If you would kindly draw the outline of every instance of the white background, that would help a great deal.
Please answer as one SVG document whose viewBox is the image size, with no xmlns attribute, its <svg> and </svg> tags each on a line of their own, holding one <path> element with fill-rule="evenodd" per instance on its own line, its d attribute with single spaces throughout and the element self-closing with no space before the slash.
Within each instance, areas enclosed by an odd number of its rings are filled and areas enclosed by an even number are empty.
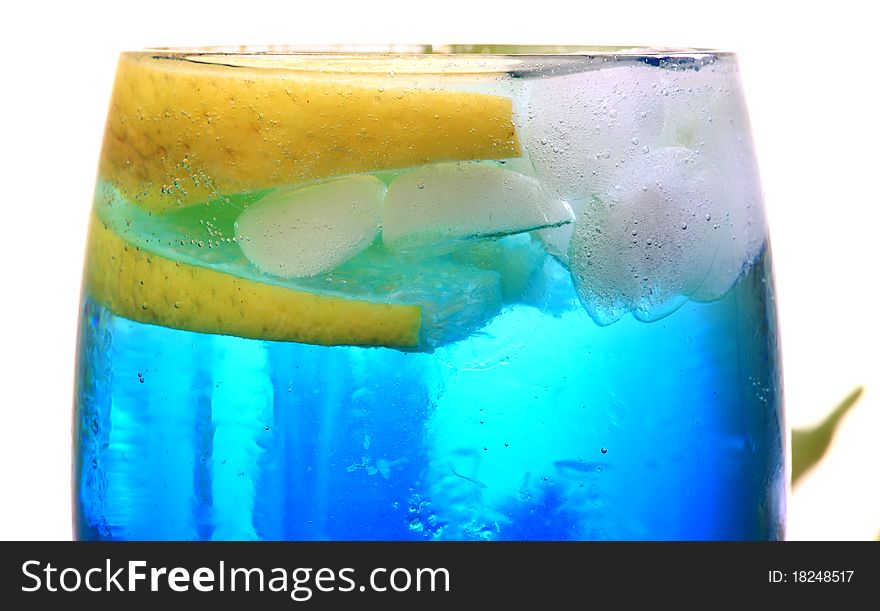
<svg viewBox="0 0 880 611">
<path fill-rule="evenodd" d="M 864 2 L 799 3 L 693 2 L 536 2 L 418 1 L 210 2 L 153 0 L 133 3 L 7 3 L 2 20 L 3 40 L 0 148 L 0 246 L 2 250 L 0 370 L 0 538 L 66 539 L 70 537 L 69 459 L 74 346 L 82 252 L 101 135 L 118 51 L 148 46 L 253 43 L 478 43 L 617 44 L 719 47 L 739 52 L 764 182 L 776 264 L 789 424 L 800 426 L 815 422 L 856 384 L 866 385 L 865 398 L 845 423 L 827 461 L 795 492 L 790 503 L 789 538 L 862 539 L 875 537 L 880 529 L 880 366 L 878 351 L 878 193 L 880 189 L 880 106 L 875 39 L 877 19 Z"/>
</svg>

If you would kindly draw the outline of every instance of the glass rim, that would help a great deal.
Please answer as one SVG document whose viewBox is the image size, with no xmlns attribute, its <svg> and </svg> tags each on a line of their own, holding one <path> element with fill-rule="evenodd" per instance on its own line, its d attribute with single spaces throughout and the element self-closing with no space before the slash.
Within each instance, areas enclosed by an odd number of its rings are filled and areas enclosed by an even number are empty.
<svg viewBox="0 0 880 611">
<path fill-rule="evenodd" d="M 228 45 L 149 47 L 138 50 L 127 50 L 124 54 L 158 54 L 172 56 L 193 56 L 212 55 L 235 56 L 255 56 L 262 55 L 327 57 L 350 56 L 371 56 L 379 58 L 402 57 L 484 57 L 609 57 L 688 57 L 712 55 L 735 55 L 732 51 L 716 48 L 688 47 L 667 47 L 643 45 L 551 45 L 529 44 L 493 44 L 330 44 L 308 45 L 285 44 L 271 45 Z"/>
<path fill-rule="evenodd" d="M 208 66 L 244 69 L 254 76 L 270 73 L 338 74 L 436 76 L 507 74 L 524 77 L 597 69 L 609 63 L 641 63 L 676 66 L 703 65 L 724 58 L 736 60 L 736 53 L 713 49 L 627 46 L 523 45 L 360 45 L 332 44 L 328 45 L 297 45 L 162 47 L 123 52 L 121 57 L 130 59 L 167 60 L 192 68 L 204 69 Z"/>
</svg>

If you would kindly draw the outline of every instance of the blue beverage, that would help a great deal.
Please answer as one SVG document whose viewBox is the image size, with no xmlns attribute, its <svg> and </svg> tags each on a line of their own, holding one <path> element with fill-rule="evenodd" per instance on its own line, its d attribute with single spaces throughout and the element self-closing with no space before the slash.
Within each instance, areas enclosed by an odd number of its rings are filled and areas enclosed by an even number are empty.
<svg viewBox="0 0 880 611">
<path fill-rule="evenodd" d="M 544 58 L 453 56 L 476 72 L 446 74 L 442 58 L 424 55 L 421 69 L 394 57 L 425 82 L 356 75 L 329 79 L 261 72 L 242 55 L 206 51 L 193 68 L 188 55 L 124 55 L 108 123 L 86 259 L 75 404 L 75 533 L 80 539 L 263 540 L 467 540 L 780 539 L 784 536 L 785 444 L 772 270 L 759 183 L 733 57 L 725 54 L 600 53 Z M 270 127 L 254 136 L 240 126 L 252 115 Z M 315 125 L 333 116 L 321 130 L 293 121 L 309 112 Z M 395 137 L 377 141 L 369 135 L 376 122 Z M 307 60 L 280 55 L 282 66 Z M 351 57 L 346 65 L 377 60 Z M 242 83 L 248 69 L 260 78 Z"/>
<path fill-rule="evenodd" d="M 662 320 L 648 325 L 631 319 L 599 328 L 582 309 L 561 265 L 551 261 L 552 293 L 544 307 L 510 305 L 476 336 L 422 355 L 381 348 L 325 347 L 193 333 L 128 321 L 87 300 L 82 320 L 78 400 L 77 534 L 85 539 L 780 539 L 784 506 L 783 431 L 779 413 L 781 396 L 769 256 L 763 255 L 723 299 L 709 304 L 689 303 Z"/>
</svg>

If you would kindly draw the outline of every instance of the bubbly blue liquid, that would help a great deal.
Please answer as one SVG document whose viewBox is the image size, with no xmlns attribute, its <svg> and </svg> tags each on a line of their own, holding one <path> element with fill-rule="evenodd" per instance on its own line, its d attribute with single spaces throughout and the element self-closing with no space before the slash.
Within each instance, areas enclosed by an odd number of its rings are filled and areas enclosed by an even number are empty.
<svg viewBox="0 0 880 611">
<path fill-rule="evenodd" d="M 74 480 L 77 537 L 84 539 L 499 539 L 774 539 L 783 537 L 785 489 L 780 376 L 769 256 L 763 255 L 723 299 L 709 304 L 688 303 L 661 321 L 643 324 L 630 316 L 608 327 L 598 327 L 580 306 L 567 274 L 555 261 L 546 263 L 556 280 L 541 300 L 508 306 L 477 333 L 426 354 L 382 348 L 326 347 L 200 334 L 128 321 L 86 299 L 82 319 L 76 400 L 76 460 Z"/>
</svg>

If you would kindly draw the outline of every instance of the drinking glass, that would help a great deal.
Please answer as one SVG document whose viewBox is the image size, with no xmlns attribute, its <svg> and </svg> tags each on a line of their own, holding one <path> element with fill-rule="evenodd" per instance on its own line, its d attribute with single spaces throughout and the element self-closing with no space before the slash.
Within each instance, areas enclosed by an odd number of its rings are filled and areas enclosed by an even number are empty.
<svg viewBox="0 0 880 611">
<path fill-rule="evenodd" d="M 776 539 L 783 537 L 786 478 L 779 353 L 770 253 L 761 191 L 735 54 L 713 50 L 543 47 L 429 46 L 380 49 L 223 48 L 159 49 L 121 54 L 101 152 L 85 262 L 76 382 L 73 486 L 76 536 L 81 539 L 466 540 Z"/>
</svg>

